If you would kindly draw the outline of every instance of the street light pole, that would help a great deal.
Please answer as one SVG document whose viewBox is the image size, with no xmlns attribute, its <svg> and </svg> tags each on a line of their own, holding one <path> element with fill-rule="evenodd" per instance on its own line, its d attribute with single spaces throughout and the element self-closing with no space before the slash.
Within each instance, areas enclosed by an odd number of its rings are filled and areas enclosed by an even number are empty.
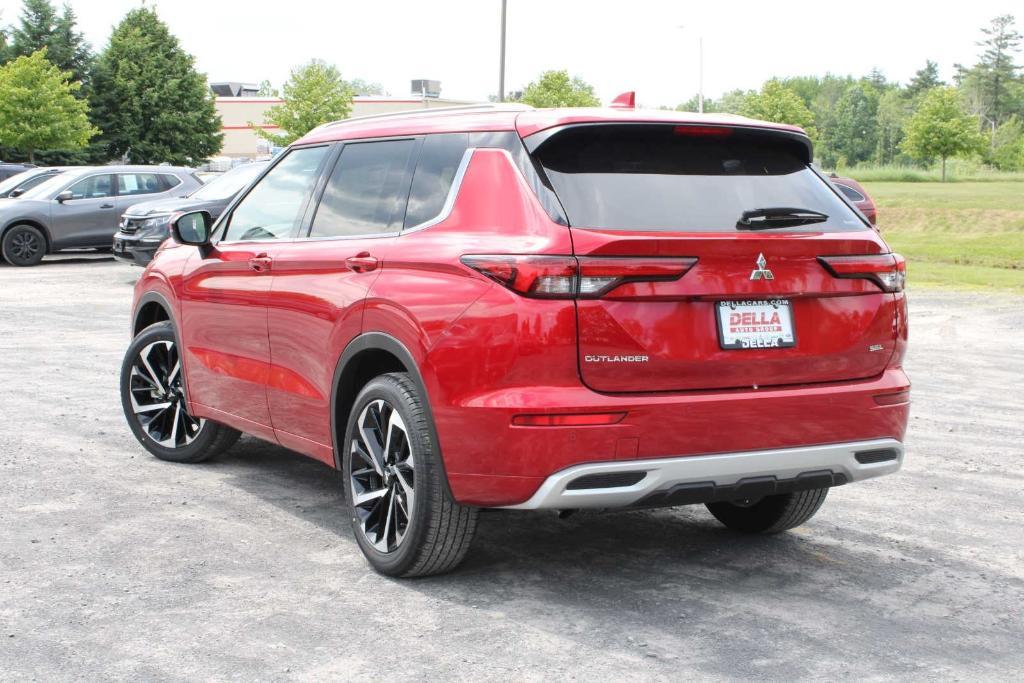
<svg viewBox="0 0 1024 683">
<path fill-rule="evenodd" d="M 498 89 L 498 102 L 504 102 L 505 98 L 505 64 L 506 42 L 506 24 L 507 0 L 501 0 L 500 44 L 500 57 Z"/>
<path fill-rule="evenodd" d="M 703 44 L 703 36 L 699 36 L 699 81 L 698 104 L 699 113 L 704 114 L 704 102 L 703 85 L 704 67 Z"/>
<path fill-rule="evenodd" d="M 698 109 L 699 113 L 704 113 L 704 99 L 703 88 L 704 64 L 703 41 L 703 35 L 698 35 L 699 57 L 699 75 L 698 98 Z M 678 25 L 677 28 L 683 31 L 687 30 L 685 25 Z"/>
</svg>

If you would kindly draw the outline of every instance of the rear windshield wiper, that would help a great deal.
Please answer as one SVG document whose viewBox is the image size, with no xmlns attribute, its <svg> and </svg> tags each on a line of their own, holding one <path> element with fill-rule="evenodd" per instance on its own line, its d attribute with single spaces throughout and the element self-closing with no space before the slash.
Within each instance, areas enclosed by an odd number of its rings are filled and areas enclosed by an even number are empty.
<svg viewBox="0 0 1024 683">
<path fill-rule="evenodd" d="M 823 222 L 829 218 L 828 214 L 809 209 L 789 207 L 767 207 L 744 211 L 736 225 L 737 229 L 753 230 L 795 226 Z"/>
</svg>

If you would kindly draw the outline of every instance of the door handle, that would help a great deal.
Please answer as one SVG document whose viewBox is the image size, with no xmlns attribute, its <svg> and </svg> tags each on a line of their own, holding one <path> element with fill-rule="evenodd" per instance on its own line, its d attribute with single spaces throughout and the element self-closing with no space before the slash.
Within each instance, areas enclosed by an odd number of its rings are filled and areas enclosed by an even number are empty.
<svg viewBox="0 0 1024 683">
<path fill-rule="evenodd" d="M 263 272 L 270 272 L 272 264 L 272 259 L 265 254 L 261 254 L 249 259 L 248 262 L 249 267 L 252 271 L 260 273 Z"/>
<path fill-rule="evenodd" d="M 107 203 L 105 204 L 101 204 L 99 208 L 102 209 L 107 209 L 114 208 L 114 204 L 111 204 Z"/>
<path fill-rule="evenodd" d="M 362 252 L 354 256 L 346 259 L 346 266 L 351 270 L 357 273 L 369 272 L 377 269 L 379 265 L 379 260 L 368 253 L 370 252 Z"/>
</svg>

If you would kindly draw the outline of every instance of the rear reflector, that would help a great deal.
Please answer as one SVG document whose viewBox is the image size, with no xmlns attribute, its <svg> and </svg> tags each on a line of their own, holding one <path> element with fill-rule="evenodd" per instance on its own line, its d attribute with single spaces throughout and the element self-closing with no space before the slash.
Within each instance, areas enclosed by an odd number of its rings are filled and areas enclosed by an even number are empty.
<svg viewBox="0 0 1024 683">
<path fill-rule="evenodd" d="M 873 397 L 876 404 L 882 406 L 900 405 L 901 404 L 909 403 L 910 399 L 910 390 L 894 393 L 877 395 Z"/>
<path fill-rule="evenodd" d="M 587 257 L 551 256 L 490 255 L 468 255 L 461 258 L 462 263 L 513 291 L 527 297 L 565 299 L 575 298 L 592 299 L 599 298 L 621 285 L 632 282 L 674 281 L 680 278 L 697 263 L 697 259 L 689 257 Z"/>
<path fill-rule="evenodd" d="M 898 292 L 904 289 L 906 274 L 906 266 L 904 258 L 897 254 L 881 254 L 876 255 L 840 256 L 818 257 L 819 261 L 834 277 L 848 279 L 869 279 L 886 292 Z"/>
<path fill-rule="evenodd" d="M 602 489 L 632 486 L 644 479 L 647 473 L 643 471 L 630 471 L 626 472 L 603 473 L 587 475 L 574 479 L 566 486 L 566 490 L 577 490 Z"/>
<path fill-rule="evenodd" d="M 558 414 L 517 415 L 513 417 L 512 424 L 518 426 L 583 426 L 617 424 L 628 414 L 624 412 L 615 413 Z"/>
<path fill-rule="evenodd" d="M 858 463 L 865 464 L 869 464 L 897 460 L 899 456 L 898 452 L 894 449 L 874 449 L 876 450 L 860 451 L 856 452 L 854 456 Z"/>
</svg>

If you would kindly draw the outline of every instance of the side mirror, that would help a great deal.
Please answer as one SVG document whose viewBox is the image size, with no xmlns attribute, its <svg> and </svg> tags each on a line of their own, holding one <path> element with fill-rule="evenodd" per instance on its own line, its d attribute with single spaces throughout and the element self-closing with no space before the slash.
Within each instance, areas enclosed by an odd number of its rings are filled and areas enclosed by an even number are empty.
<svg viewBox="0 0 1024 683">
<path fill-rule="evenodd" d="M 56 196 L 56 200 L 60 203 L 63 203 L 69 200 L 73 199 L 73 192 L 70 190 L 65 190 L 60 193 Z"/>
<path fill-rule="evenodd" d="M 210 233 L 213 222 L 211 215 L 208 211 L 195 211 L 180 214 L 171 221 L 171 232 L 174 239 L 181 244 L 196 246 L 207 246 L 210 241 Z"/>
<path fill-rule="evenodd" d="M 10 198 L 15 198 L 20 196 L 24 194 L 25 190 L 19 188 L 11 191 L 8 196 Z"/>
</svg>

